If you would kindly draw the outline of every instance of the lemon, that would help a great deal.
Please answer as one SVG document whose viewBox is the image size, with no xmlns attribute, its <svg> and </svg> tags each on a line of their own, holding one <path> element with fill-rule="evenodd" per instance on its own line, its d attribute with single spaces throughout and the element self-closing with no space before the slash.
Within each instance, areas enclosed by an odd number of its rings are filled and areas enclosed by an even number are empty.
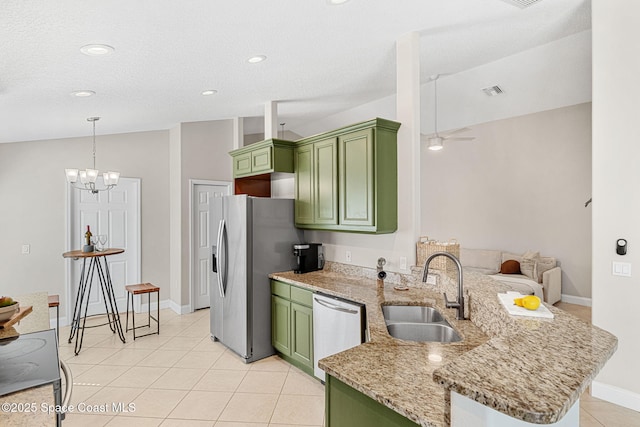
<svg viewBox="0 0 640 427">
<path fill-rule="evenodd" d="M 530 295 L 522 298 L 522 306 L 527 309 L 530 310 L 536 310 L 540 306 L 541 302 L 540 298 L 536 296 Z"/>
<path fill-rule="evenodd" d="M 514 304 L 521 307 L 523 306 L 523 298 L 515 298 L 514 300 Z"/>
</svg>

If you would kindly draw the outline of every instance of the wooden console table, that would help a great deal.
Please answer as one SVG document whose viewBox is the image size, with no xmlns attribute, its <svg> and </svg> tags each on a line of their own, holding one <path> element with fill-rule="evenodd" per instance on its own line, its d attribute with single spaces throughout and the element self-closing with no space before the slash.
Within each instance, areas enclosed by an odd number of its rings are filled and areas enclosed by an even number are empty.
<svg viewBox="0 0 640 427">
<path fill-rule="evenodd" d="M 68 342 L 71 343 L 75 335 L 75 346 L 74 351 L 76 355 L 79 354 L 82 345 L 85 328 L 91 289 L 94 275 L 97 273 L 98 280 L 103 296 L 106 312 L 108 322 L 97 326 L 102 326 L 108 324 L 113 333 L 117 333 L 122 342 L 126 342 L 125 336 L 122 329 L 111 279 L 108 264 L 106 258 L 108 256 L 123 253 L 125 249 L 110 248 L 102 251 L 89 252 L 85 253 L 80 250 L 70 251 L 63 254 L 63 258 L 79 259 L 83 260 L 82 268 L 76 298 L 73 317 Z M 81 313 L 84 305 L 84 315 Z M 99 263 L 102 258 L 103 264 Z"/>
</svg>

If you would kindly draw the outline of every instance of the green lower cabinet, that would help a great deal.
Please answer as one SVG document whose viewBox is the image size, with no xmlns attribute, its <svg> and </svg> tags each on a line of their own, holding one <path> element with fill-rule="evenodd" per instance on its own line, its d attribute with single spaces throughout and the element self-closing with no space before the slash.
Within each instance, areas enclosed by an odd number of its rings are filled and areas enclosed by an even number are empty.
<svg viewBox="0 0 640 427">
<path fill-rule="evenodd" d="M 271 280 L 272 300 L 272 313 L 271 317 L 272 327 L 272 345 L 282 358 L 310 375 L 313 375 L 313 327 L 312 292 L 283 282 Z"/>
<path fill-rule="evenodd" d="M 325 388 L 325 407 L 326 411 L 325 418 L 325 427 L 415 427 L 419 425 L 410 420 L 331 376 L 327 374 Z"/>
<path fill-rule="evenodd" d="M 291 329 L 292 339 L 292 348 L 291 357 L 297 360 L 304 365 L 313 369 L 313 343 L 312 308 L 291 302 L 291 317 L 292 325 Z"/>
<path fill-rule="evenodd" d="M 284 354 L 291 355 L 291 322 L 290 318 L 291 306 L 291 302 L 285 299 L 275 295 L 272 295 L 272 346 L 278 351 Z"/>
</svg>

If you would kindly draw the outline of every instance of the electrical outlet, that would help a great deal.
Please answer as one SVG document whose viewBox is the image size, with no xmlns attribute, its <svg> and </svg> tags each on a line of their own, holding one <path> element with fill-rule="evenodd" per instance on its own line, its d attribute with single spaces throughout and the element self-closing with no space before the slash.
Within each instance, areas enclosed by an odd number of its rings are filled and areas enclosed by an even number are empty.
<svg viewBox="0 0 640 427">
<path fill-rule="evenodd" d="M 346 260 L 347 262 L 351 262 L 352 260 L 352 256 L 351 251 L 346 251 L 345 257 L 346 255 Z"/>
<path fill-rule="evenodd" d="M 30 254 L 30 244 L 25 244 L 23 245 L 22 246 L 22 254 Z"/>
<path fill-rule="evenodd" d="M 407 268 L 407 258 L 405 257 L 400 257 L 399 260 L 399 268 L 402 270 L 406 270 Z"/>
</svg>

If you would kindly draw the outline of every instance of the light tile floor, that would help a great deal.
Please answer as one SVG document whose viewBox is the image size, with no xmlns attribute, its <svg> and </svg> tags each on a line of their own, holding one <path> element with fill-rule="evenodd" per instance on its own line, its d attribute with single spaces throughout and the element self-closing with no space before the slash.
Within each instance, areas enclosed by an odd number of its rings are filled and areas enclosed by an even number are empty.
<svg viewBox="0 0 640 427">
<path fill-rule="evenodd" d="M 86 330 L 83 347 L 78 357 L 73 354 L 73 344 L 67 344 L 69 328 L 61 328 L 60 357 L 70 365 L 75 380 L 71 402 L 75 406 L 84 405 L 83 412 L 68 413 L 63 423 L 65 427 L 82 426 L 184 426 L 247 427 L 322 426 L 324 421 L 324 388 L 322 384 L 275 356 L 247 365 L 237 356 L 222 345 L 211 341 L 209 333 L 209 309 L 181 316 L 170 310 L 160 310 L 161 334 L 138 338 L 134 343 L 130 330 L 124 344 L 105 326 Z M 100 318 L 93 318 L 92 323 L 100 323 Z"/>
<path fill-rule="evenodd" d="M 324 387 L 317 381 L 275 356 L 247 365 L 237 356 L 222 345 L 211 341 L 209 333 L 209 309 L 180 316 L 169 310 L 161 310 L 161 334 L 139 338 L 134 342 L 130 331 L 124 344 L 113 335 L 107 326 L 86 330 L 82 352 L 74 357 L 72 344 L 67 343 L 68 327 L 61 329 L 60 357 L 69 363 L 74 376 L 74 386 L 71 403 L 85 405 L 83 412 L 69 413 L 64 423 L 64 427 L 87 426 L 242 427 L 322 426 L 324 421 Z M 640 427 L 640 413 L 594 398 L 585 392 L 581 398 L 580 427 Z M 590 322 L 591 311 L 589 307 L 559 303 L 558 307 Z"/>
</svg>

